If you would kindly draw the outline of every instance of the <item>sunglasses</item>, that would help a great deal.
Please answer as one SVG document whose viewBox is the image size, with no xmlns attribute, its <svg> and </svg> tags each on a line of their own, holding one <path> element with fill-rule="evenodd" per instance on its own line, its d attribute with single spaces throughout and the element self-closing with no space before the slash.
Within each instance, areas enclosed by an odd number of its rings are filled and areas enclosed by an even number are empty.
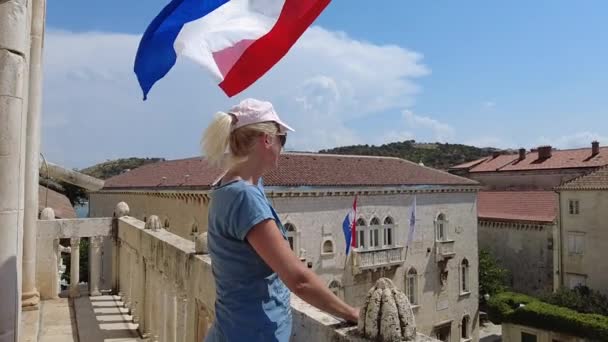
<svg viewBox="0 0 608 342">
<path fill-rule="evenodd" d="M 278 135 L 281 145 L 281 147 L 284 147 L 286 143 L 287 136 L 286 132 L 285 134 L 276 134 L 277 137 Z"/>
</svg>

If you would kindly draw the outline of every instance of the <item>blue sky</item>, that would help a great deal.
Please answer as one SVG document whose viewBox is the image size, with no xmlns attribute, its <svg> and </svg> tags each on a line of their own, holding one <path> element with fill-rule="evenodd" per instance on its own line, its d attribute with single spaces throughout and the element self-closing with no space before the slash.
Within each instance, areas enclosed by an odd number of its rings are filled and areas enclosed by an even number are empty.
<svg viewBox="0 0 608 342">
<path fill-rule="evenodd" d="M 334 0 L 315 24 L 317 30 L 309 33 L 268 76 L 242 95 L 270 98 L 293 121 L 297 132 L 289 148 L 311 150 L 352 143 L 376 144 L 409 138 L 419 141 L 441 141 L 489 146 L 530 148 L 547 143 L 561 148 L 586 147 L 595 138 L 608 145 L 608 86 L 607 1 L 524 1 L 494 2 L 484 1 L 446 2 L 387 0 L 380 2 Z M 133 76 L 128 73 L 132 65 L 132 52 L 138 37 L 167 1 L 136 2 L 111 0 L 100 2 L 63 0 L 47 4 L 47 53 L 44 136 L 45 151 L 52 159 L 71 167 L 83 167 L 106 159 L 136 155 L 175 158 L 196 155 L 200 132 L 212 114 L 239 99 L 226 99 L 203 71 L 184 61 L 151 93 L 149 102 L 142 102 Z M 331 56 L 344 56 L 344 63 L 368 66 L 370 70 L 382 69 L 381 75 L 354 74 L 332 70 L 340 63 Z M 329 57 L 315 44 L 324 39 L 333 42 L 336 50 Z M 293 90 L 282 92 L 275 85 L 278 80 L 294 80 Z M 294 106 L 304 101 L 313 113 Z M 175 84 L 184 85 L 189 91 L 175 91 Z M 296 75 L 290 73 L 296 65 L 303 70 Z M 362 102 L 373 103 L 356 113 Z M 113 130 L 120 121 L 122 128 Z"/>
</svg>

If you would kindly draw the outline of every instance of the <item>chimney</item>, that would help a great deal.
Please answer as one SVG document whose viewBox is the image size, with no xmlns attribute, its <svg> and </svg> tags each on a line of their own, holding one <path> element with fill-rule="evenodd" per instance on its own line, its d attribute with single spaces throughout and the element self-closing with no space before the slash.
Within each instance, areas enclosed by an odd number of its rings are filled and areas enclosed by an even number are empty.
<svg viewBox="0 0 608 342">
<path fill-rule="evenodd" d="M 592 144 L 592 156 L 596 156 L 600 151 L 599 146 L 599 142 L 597 141 L 593 141 Z"/>
<path fill-rule="evenodd" d="M 545 145 L 547 146 L 539 146 L 538 149 L 538 158 L 541 159 L 547 159 L 551 157 L 552 151 L 552 147 L 549 145 Z"/>
<path fill-rule="evenodd" d="M 525 159 L 526 155 L 526 149 L 524 148 L 520 148 L 519 151 L 519 158 L 518 160 L 520 161 Z"/>
</svg>

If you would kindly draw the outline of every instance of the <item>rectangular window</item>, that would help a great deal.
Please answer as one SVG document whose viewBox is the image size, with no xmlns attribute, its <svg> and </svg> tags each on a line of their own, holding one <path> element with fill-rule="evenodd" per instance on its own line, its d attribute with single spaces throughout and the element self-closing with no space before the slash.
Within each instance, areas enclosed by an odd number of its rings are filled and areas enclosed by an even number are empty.
<svg viewBox="0 0 608 342">
<path fill-rule="evenodd" d="M 524 342 L 537 342 L 537 336 L 534 334 L 529 333 L 525 332 L 521 332 L 521 341 Z"/>
<path fill-rule="evenodd" d="M 372 229 L 368 232 L 370 232 L 370 247 L 378 247 L 379 245 L 379 233 L 378 229 Z"/>
<path fill-rule="evenodd" d="M 580 211 L 579 209 L 580 209 L 579 201 L 577 200 L 569 200 L 569 214 L 574 215 L 578 215 Z"/>
<path fill-rule="evenodd" d="M 583 255 L 584 253 L 584 242 L 585 234 L 580 232 L 568 232 L 568 251 L 570 255 Z"/>
<path fill-rule="evenodd" d="M 363 248 L 365 247 L 365 231 L 361 230 L 358 233 L 359 237 L 357 242 L 358 246 L 358 247 Z"/>
<path fill-rule="evenodd" d="M 386 228 L 384 231 L 384 244 L 387 246 L 392 246 L 392 228 Z"/>
<path fill-rule="evenodd" d="M 412 306 L 413 305 L 417 305 L 416 286 L 416 275 L 408 275 L 407 279 L 406 290 L 406 294 Z"/>
</svg>

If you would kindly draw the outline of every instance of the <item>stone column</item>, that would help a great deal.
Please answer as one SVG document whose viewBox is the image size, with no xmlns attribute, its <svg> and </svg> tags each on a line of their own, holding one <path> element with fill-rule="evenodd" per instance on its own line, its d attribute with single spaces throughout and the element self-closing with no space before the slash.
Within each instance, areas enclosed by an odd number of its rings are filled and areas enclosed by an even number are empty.
<svg viewBox="0 0 608 342">
<path fill-rule="evenodd" d="M 40 295 L 36 287 L 36 231 L 38 215 L 39 162 L 40 146 L 40 131 L 42 92 L 42 55 L 45 20 L 45 0 L 32 0 L 31 4 L 32 8 L 32 22 L 30 34 L 29 92 L 28 96 L 29 100 L 27 120 L 25 171 L 25 200 L 24 223 L 22 292 L 22 306 L 24 310 L 33 310 L 38 309 Z"/>
<path fill-rule="evenodd" d="M 79 291 L 79 281 L 80 283 L 79 274 L 79 265 L 80 243 L 80 238 L 71 238 L 71 259 L 70 257 L 71 263 L 70 273 L 69 296 L 72 298 L 76 298 L 80 296 Z"/>
<path fill-rule="evenodd" d="M 103 242 L 103 236 L 90 237 L 89 254 L 89 286 L 90 296 L 100 296 L 99 286 L 101 277 L 101 246 Z"/>
<path fill-rule="evenodd" d="M 26 77 L 27 63 L 29 56 L 28 22 L 29 18 L 28 1 L 24 0 L 0 1 L 0 289 L 0 341 L 18 341 L 21 309 L 21 280 L 22 238 L 21 234 L 23 223 L 25 147 L 22 145 L 24 140 L 27 108 L 26 97 L 27 81 Z"/>
<path fill-rule="evenodd" d="M 113 238 L 112 261 L 112 287 L 115 293 L 120 295 L 120 276 L 121 272 L 120 255 L 120 241 L 118 237 L 118 219 L 124 216 L 128 215 L 130 210 L 128 205 L 124 202 L 119 202 L 116 206 L 114 213 L 113 230 Z"/>
</svg>

